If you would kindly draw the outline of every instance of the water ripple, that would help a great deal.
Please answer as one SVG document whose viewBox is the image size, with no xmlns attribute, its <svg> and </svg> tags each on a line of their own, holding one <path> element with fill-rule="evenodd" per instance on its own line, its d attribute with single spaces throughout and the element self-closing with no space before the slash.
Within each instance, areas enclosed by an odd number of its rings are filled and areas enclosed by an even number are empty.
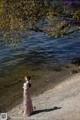
<svg viewBox="0 0 80 120">
<path fill-rule="evenodd" d="M 30 38 L 24 39 L 23 39 L 21 43 L 18 43 L 18 45 L 15 49 L 10 47 L 6 45 L 1 41 L 0 46 L 0 66 L 6 66 L 15 64 L 21 61 L 23 61 L 28 64 L 35 64 L 39 65 L 44 64 L 46 65 L 59 63 L 60 64 L 67 62 L 70 62 L 72 58 L 79 57 L 80 55 L 80 36 L 79 32 L 76 33 L 71 36 L 66 36 L 62 38 L 54 38 L 54 37 L 49 35 L 49 36 L 43 33 L 37 33 L 33 32 L 31 36 L 28 37 Z"/>
</svg>

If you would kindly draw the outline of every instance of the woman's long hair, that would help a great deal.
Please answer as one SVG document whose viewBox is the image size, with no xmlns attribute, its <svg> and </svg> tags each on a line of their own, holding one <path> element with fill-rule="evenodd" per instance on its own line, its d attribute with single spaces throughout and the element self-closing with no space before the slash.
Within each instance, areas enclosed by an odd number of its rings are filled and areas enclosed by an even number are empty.
<svg viewBox="0 0 80 120">
<path fill-rule="evenodd" d="M 31 77 L 29 76 L 27 76 L 28 81 L 31 80 Z M 29 89 L 31 87 L 31 83 L 29 81 Z"/>
</svg>

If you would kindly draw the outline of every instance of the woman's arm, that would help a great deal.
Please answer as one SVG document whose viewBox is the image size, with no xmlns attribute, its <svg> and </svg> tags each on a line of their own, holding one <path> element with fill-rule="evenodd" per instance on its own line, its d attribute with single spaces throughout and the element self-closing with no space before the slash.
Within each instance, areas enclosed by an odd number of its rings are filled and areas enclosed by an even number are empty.
<svg viewBox="0 0 80 120">
<path fill-rule="evenodd" d="M 26 90 L 27 90 L 27 83 L 24 83 L 23 85 L 23 89 Z"/>
</svg>

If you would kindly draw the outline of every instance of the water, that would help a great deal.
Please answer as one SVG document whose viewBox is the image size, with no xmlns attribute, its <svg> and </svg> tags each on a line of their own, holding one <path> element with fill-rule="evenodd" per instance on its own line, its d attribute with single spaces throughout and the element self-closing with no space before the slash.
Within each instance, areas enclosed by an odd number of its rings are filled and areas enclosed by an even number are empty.
<svg viewBox="0 0 80 120">
<path fill-rule="evenodd" d="M 0 42 L 0 97 L 1 95 L 0 102 L 0 109 L 4 111 L 10 109 L 10 107 L 15 105 L 19 103 L 20 99 L 22 99 L 22 86 L 24 81 L 23 79 L 25 75 L 30 75 L 32 79 L 32 83 L 31 94 L 35 94 L 36 95 L 52 87 L 52 88 L 56 86 L 55 85 L 66 79 L 66 77 L 69 77 L 69 70 L 66 70 L 61 67 L 69 63 L 71 63 L 72 59 L 79 57 L 80 57 L 80 32 L 74 33 L 73 35 L 62 37 L 64 38 L 54 38 L 53 36 L 47 35 L 43 33 L 36 33 L 34 32 L 27 38 L 26 39 L 22 38 L 22 42 L 18 43 L 16 47 L 15 48 L 7 46 L 1 39 Z"/>
<path fill-rule="evenodd" d="M 73 35 L 62 37 L 64 38 L 54 38 L 53 36 L 47 35 L 44 33 L 37 33 L 33 32 L 28 38 L 22 38 L 22 42 L 18 43 L 18 44 L 15 48 L 7 46 L 4 42 L 1 42 L 0 45 L 0 69 L 4 68 L 4 67 L 6 68 L 10 66 L 16 65 L 18 63 L 22 62 L 27 64 L 28 65 L 35 65 L 43 67 L 48 66 L 46 67 L 58 66 L 62 65 L 66 63 L 70 63 L 72 59 L 80 56 L 80 31 L 76 33 L 73 34 Z"/>
</svg>

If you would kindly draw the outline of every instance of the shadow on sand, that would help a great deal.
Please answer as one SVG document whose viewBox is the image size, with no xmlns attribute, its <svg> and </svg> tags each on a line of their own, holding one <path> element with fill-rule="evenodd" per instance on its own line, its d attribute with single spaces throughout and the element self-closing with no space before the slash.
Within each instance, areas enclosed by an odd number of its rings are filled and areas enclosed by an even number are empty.
<svg viewBox="0 0 80 120">
<path fill-rule="evenodd" d="M 37 110 L 33 111 L 32 115 L 33 115 L 43 112 L 48 112 L 56 110 L 61 109 L 61 107 L 55 107 L 57 106 L 54 107 L 49 109 Z"/>
</svg>

